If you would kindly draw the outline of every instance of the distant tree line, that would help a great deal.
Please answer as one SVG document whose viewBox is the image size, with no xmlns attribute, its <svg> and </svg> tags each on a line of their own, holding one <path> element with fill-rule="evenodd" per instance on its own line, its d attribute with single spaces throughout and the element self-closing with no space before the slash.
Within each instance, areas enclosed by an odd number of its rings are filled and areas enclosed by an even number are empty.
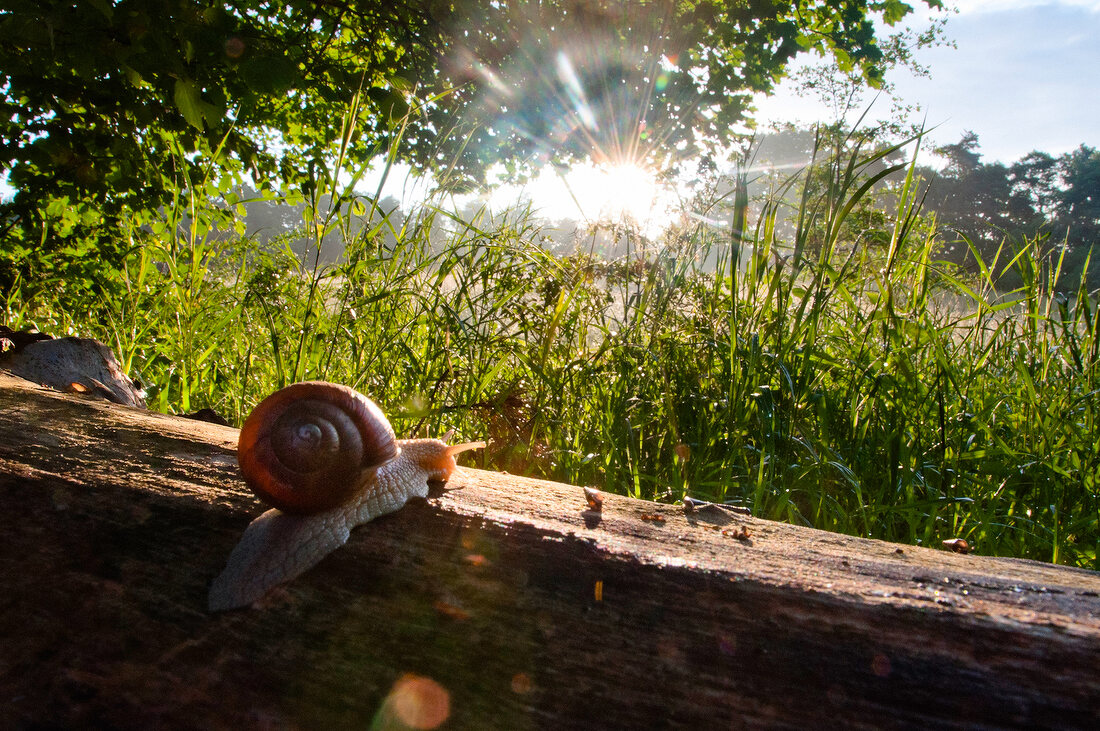
<svg viewBox="0 0 1100 731">
<path fill-rule="evenodd" d="M 1056 255 L 1065 244 L 1069 250 L 1063 267 L 1063 286 L 1074 286 L 1087 256 L 1100 238 L 1100 150 L 1083 144 L 1075 150 L 1056 157 L 1045 152 L 1033 151 L 1011 164 L 982 162 L 977 134 L 967 131 L 957 143 L 940 147 L 935 151 L 947 162 L 942 170 L 922 169 L 928 187 L 923 210 L 935 213 L 946 257 L 964 265 L 973 262 L 974 250 L 989 263 L 1004 244 L 1003 263 L 1024 240 L 1045 236 L 1044 251 Z M 1089 279 L 1092 287 L 1100 286 L 1100 271 Z"/>
<path fill-rule="evenodd" d="M 938 257 L 970 269 L 977 268 L 976 256 L 995 267 L 999 288 L 1010 289 L 1017 285 L 1009 264 L 1024 242 L 1039 240 L 1044 266 L 1053 266 L 1065 250 L 1059 282 L 1060 288 L 1077 288 L 1084 266 L 1089 263 L 1088 288 L 1100 289 L 1100 262 L 1087 261 L 1100 239 L 1100 150 L 1084 144 L 1059 156 L 1034 150 L 1011 164 L 982 162 L 978 135 L 967 130 L 959 142 L 935 148 L 934 153 L 945 162 L 941 167 L 917 163 L 922 214 L 927 224 L 934 220 L 939 247 Z M 842 236 L 848 246 L 887 246 L 890 240 L 890 219 L 897 205 L 896 193 L 908 173 L 904 149 L 885 140 L 896 139 L 896 130 L 852 132 L 843 122 L 810 129 L 790 124 L 754 140 L 743 164 L 757 215 L 762 202 L 782 190 L 787 202 L 776 223 L 776 236 L 789 246 L 794 224 L 789 218 L 803 192 L 802 185 L 788 186 L 790 176 L 805 174 L 810 196 L 825 194 L 831 184 L 829 159 L 837 155 L 843 160 L 873 157 L 883 150 L 891 150 L 860 172 L 867 179 L 892 166 L 898 170 L 880 180 L 849 214 Z M 728 202 L 731 182 L 727 181 L 706 194 Z M 732 215 L 731 211 L 718 206 L 711 215 Z"/>
</svg>

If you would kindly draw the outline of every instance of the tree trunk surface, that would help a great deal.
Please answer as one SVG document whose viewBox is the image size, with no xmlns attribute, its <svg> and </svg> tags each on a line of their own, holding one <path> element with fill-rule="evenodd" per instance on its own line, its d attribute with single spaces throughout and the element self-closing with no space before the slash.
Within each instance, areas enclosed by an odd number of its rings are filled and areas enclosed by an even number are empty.
<svg viewBox="0 0 1100 731">
<path fill-rule="evenodd" d="M 602 512 L 590 511 L 580 487 L 467 468 L 459 469 L 443 491 L 356 530 L 346 546 L 248 609 L 216 614 L 205 611 L 207 590 L 250 520 L 264 510 L 240 479 L 235 460 L 237 430 L 54 392 L 0 373 L 0 728 L 652 728 L 830 727 L 859 728 L 1098 727 L 1100 712 L 1100 574 L 1024 560 L 966 555 L 845 536 L 704 508 L 687 515 L 682 508 L 605 494 Z"/>
</svg>

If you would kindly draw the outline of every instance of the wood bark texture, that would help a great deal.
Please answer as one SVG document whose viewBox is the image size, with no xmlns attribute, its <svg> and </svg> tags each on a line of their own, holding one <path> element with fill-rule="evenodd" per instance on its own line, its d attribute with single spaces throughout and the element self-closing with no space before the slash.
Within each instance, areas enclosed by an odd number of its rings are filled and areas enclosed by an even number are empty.
<svg viewBox="0 0 1100 731">
<path fill-rule="evenodd" d="M 1100 727 L 1100 575 L 1084 570 L 884 543 L 746 517 L 712 507 L 685 514 L 682 508 L 605 494 L 601 512 L 590 511 L 581 487 L 464 468 L 430 498 L 364 526 L 319 566 L 245 610 L 214 614 L 205 611 L 207 589 L 250 520 L 264 510 L 240 479 L 235 460 L 236 430 L 47 390 L 0 373 L 0 728 L 555 728 L 895 728 Z"/>
</svg>

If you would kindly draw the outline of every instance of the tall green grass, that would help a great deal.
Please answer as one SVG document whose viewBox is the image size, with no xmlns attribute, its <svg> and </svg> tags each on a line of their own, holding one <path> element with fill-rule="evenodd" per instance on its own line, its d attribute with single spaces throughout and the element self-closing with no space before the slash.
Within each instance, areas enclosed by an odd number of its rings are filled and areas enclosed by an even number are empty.
<svg viewBox="0 0 1100 731">
<path fill-rule="evenodd" d="M 438 434 L 453 426 L 461 438 L 491 438 L 482 465 L 671 502 L 689 496 L 749 506 L 756 515 L 859 535 L 929 545 L 962 536 L 980 551 L 1100 568 L 1098 395 L 1100 314 L 1084 283 L 1071 295 L 1055 293 L 1060 263 L 1043 257 L 1036 240 L 967 276 L 937 260 L 933 224 L 920 216 L 912 167 L 886 165 L 885 152 L 856 149 L 848 155 L 821 162 L 787 183 L 746 228 L 740 195 L 735 237 L 702 227 L 671 232 L 659 246 L 621 228 L 629 255 L 609 262 L 587 254 L 584 241 L 572 255 L 553 256 L 537 244 L 542 233 L 527 210 L 461 219 L 429 204 L 399 223 L 331 174 L 308 205 L 304 229 L 315 255 L 297 256 L 285 245 L 215 235 L 226 216 L 188 184 L 158 224 L 118 233 L 133 240 L 132 253 L 111 297 L 64 310 L 52 287 L 8 292 L 2 316 L 14 326 L 98 336 L 146 383 L 155 409 L 183 412 L 210 406 L 237 424 L 266 393 L 295 380 L 319 378 L 351 384 L 378 400 L 401 435 Z M 904 175 L 894 192 L 890 229 L 861 233 L 852 223 L 879 178 Z M 331 231 L 346 238 L 346 255 L 335 265 L 322 265 L 315 252 Z M 1012 293 L 995 292 L 993 279 L 1008 263 L 1023 284 Z M 366 226 L 351 225 L 365 211 Z"/>
</svg>

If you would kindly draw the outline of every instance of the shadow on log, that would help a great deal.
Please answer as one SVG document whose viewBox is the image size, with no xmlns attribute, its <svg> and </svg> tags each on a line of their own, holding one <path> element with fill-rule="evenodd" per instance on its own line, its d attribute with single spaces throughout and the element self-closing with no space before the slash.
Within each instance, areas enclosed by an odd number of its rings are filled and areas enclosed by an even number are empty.
<svg viewBox="0 0 1100 731">
<path fill-rule="evenodd" d="M 207 589 L 250 519 L 263 510 L 238 477 L 235 461 L 236 430 L 55 393 L 0 373 L 0 727 L 308 728 L 423 727 L 469 728 L 1006 727 L 1094 727 L 1100 717 L 1100 574 L 1020 560 L 964 555 L 865 540 L 705 509 L 696 512 L 605 494 L 601 512 L 589 511 L 582 488 L 472 469 L 460 470 L 442 494 L 370 523 L 318 566 L 250 609 L 214 615 L 205 611 Z"/>
</svg>

